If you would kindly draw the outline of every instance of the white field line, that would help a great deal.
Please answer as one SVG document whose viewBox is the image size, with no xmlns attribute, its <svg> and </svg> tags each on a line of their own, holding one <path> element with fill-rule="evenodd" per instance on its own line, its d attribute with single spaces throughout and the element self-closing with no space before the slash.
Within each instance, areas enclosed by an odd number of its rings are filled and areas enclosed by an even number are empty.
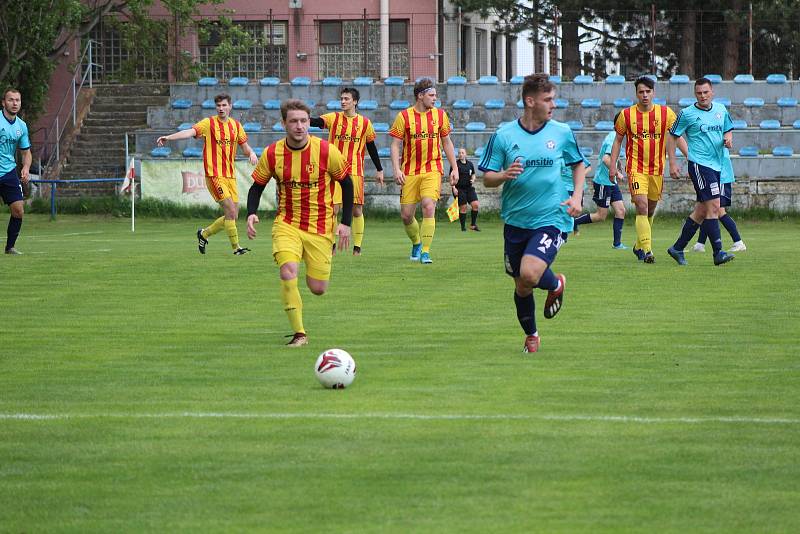
<svg viewBox="0 0 800 534">
<path fill-rule="evenodd" d="M 58 413 L 54 414 L 16 413 L 0 413 L 0 420 L 34 421 L 96 419 L 257 419 L 267 420 L 310 419 L 359 419 L 441 421 L 461 421 L 465 420 L 484 421 L 544 421 L 567 422 L 604 422 L 630 424 L 681 424 L 694 425 L 717 424 L 752 425 L 800 425 L 800 419 L 793 418 L 747 417 L 730 416 L 664 417 L 613 415 L 567 414 L 518 415 L 512 414 L 422 414 L 400 413 L 359 413 L 347 414 L 325 413 L 248 413 L 226 412 L 165 412 L 163 413 L 110 413 L 80 414 Z"/>
</svg>

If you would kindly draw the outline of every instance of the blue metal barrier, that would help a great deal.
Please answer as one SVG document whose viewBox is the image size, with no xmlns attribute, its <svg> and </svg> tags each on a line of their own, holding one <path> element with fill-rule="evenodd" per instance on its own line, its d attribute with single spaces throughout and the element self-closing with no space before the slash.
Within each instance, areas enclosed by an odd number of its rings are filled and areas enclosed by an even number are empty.
<svg viewBox="0 0 800 534">
<path fill-rule="evenodd" d="M 64 180 L 56 179 L 58 180 L 31 179 L 29 183 L 44 184 L 51 184 L 51 220 L 56 220 L 56 208 L 57 188 L 58 184 L 73 184 L 86 183 L 109 182 L 123 182 L 126 178 L 99 178 L 97 179 L 86 179 Z"/>
</svg>

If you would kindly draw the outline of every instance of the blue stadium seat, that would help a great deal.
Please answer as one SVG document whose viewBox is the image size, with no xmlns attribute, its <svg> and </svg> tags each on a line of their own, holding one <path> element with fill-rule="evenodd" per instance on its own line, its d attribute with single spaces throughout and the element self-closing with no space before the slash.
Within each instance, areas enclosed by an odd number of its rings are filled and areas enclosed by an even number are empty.
<svg viewBox="0 0 800 534">
<path fill-rule="evenodd" d="M 474 155 L 479 158 L 481 158 L 483 155 L 485 151 L 485 147 L 484 146 L 480 146 L 474 150 Z"/>
<path fill-rule="evenodd" d="M 732 122 L 733 128 L 737 130 L 741 129 L 745 129 L 749 126 L 745 120 L 738 119 L 734 119 L 736 120 L 732 120 Z"/>
<path fill-rule="evenodd" d="M 595 124 L 595 128 L 596 130 L 605 131 L 609 131 L 614 130 L 614 124 L 612 121 L 604 120 L 603 121 L 599 121 Z"/>
<path fill-rule="evenodd" d="M 391 155 L 391 151 L 389 147 L 383 147 L 378 150 L 378 153 L 379 157 L 384 158 L 389 158 Z"/>
<path fill-rule="evenodd" d="M 156 157 L 161 158 L 168 157 L 171 153 L 171 148 L 167 146 L 162 146 L 164 147 L 159 147 L 155 148 L 150 152 L 152 157 Z"/>
<path fill-rule="evenodd" d="M 244 77 L 234 77 L 229 80 L 228 83 L 229 86 L 246 86 L 248 83 L 248 78 Z"/>
<path fill-rule="evenodd" d="M 384 122 L 377 122 L 373 123 L 373 128 L 375 132 L 383 133 L 384 132 L 388 132 L 390 128 L 389 124 Z"/>
<path fill-rule="evenodd" d="M 600 99 L 594 98 L 586 98 L 581 101 L 581 107 L 587 109 L 597 109 L 601 107 L 602 103 Z"/>
<path fill-rule="evenodd" d="M 739 84 L 750 84 L 754 83 L 754 79 L 752 75 L 748 74 L 739 74 L 734 77 L 734 83 Z"/>
<path fill-rule="evenodd" d="M 308 131 L 312 133 L 319 133 L 323 131 L 322 128 L 315 126 L 309 126 L 309 127 Z"/>
<path fill-rule="evenodd" d="M 582 121 L 580 120 L 568 120 L 570 121 L 566 121 L 566 123 L 570 128 L 572 130 L 582 130 L 584 126 Z"/>
<path fill-rule="evenodd" d="M 519 99 L 516 103 L 516 107 L 520 109 L 522 109 L 524 108 L 524 104 L 522 100 L 523 99 Z M 557 105 L 556 107 L 558 107 Z"/>
<path fill-rule="evenodd" d="M 793 150 L 791 146 L 785 145 L 780 146 L 775 146 L 772 152 L 773 156 L 780 157 L 791 157 L 793 154 Z"/>
<path fill-rule="evenodd" d="M 276 99 L 270 99 L 263 102 L 263 108 L 269 110 L 279 110 L 281 104 L 280 100 Z"/>
<path fill-rule="evenodd" d="M 189 99 L 175 99 L 171 105 L 172 109 L 189 109 L 192 105 L 192 101 Z"/>
<path fill-rule="evenodd" d="M 626 97 L 624 98 L 618 98 L 613 101 L 613 103 L 614 107 L 619 108 L 626 108 L 632 106 L 634 103 L 632 99 Z"/>
<path fill-rule="evenodd" d="M 782 97 L 777 100 L 777 105 L 780 107 L 797 107 L 798 103 L 798 99 L 790 97 Z"/>
<path fill-rule="evenodd" d="M 261 130 L 261 124 L 258 122 L 247 122 L 243 124 L 243 128 L 245 132 L 250 133 L 260 132 Z"/>
<path fill-rule="evenodd" d="M 334 111 L 339 111 L 342 109 L 340 100 L 329 100 L 326 105 L 326 109 Z"/>
<path fill-rule="evenodd" d="M 684 108 L 693 105 L 696 101 L 696 99 L 691 97 L 683 97 L 685 98 L 680 98 L 678 103 L 680 107 Z"/>
<path fill-rule="evenodd" d="M 390 103 L 389 108 L 392 110 L 402 110 L 406 109 L 410 106 L 410 102 L 407 100 L 394 100 Z"/>
<path fill-rule="evenodd" d="M 192 128 L 193 124 L 194 123 L 188 122 L 183 122 L 178 125 L 177 130 L 179 131 L 186 130 Z"/>
<path fill-rule="evenodd" d="M 800 119 L 799 119 L 795 121 L 794 121 L 792 125 L 793 128 L 796 129 L 800 129 Z"/>
<path fill-rule="evenodd" d="M 688 75 L 682 74 L 676 74 L 671 76 L 669 80 L 669 84 L 683 85 L 688 84 L 690 80 Z"/>
<path fill-rule="evenodd" d="M 311 82 L 310 78 L 301 76 L 302 77 L 296 77 L 291 80 L 291 85 L 294 86 L 310 86 Z"/>
<path fill-rule="evenodd" d="M 574 77 L 573 82 L 574 84 L 579 85 L 592 85 L 594 82 L 593 77 L 588 75 L 579 75 Z"/>
<path fill-rule="evenodd" d="M 754 157 L 758 156 L 759 152 L 758 148 L 755 146 L 744 146 L 739 149 L 739 155 L 743 157 Z"/>
<path fill-rule="evenodd" d="M 490 99 L 485 102 L 484 107 L 487 109 L 503 109 L 505 106 L 505 102 L 501 99 Z"/>
<path fill-rule="evenodd" d="M 721 83 L 722 79 L 721 75 L 717 74 L 705 74 L 703 77 L 707 79 L 712 82 L 712 84 L 716 85 Z"/>
<path fill-rule="evenodd" d="M 764 99 L 757 97 L 750 97 L 744 99 L 743 104 L 747 107 L 763 107 L 764 103 Z"/>
<path fill-rule="evenodd" d="M 766 79 L 768 84 L 783 84 L 787 83 L 787 78 L 785 74 L 769 74 Z"/>
<path fill-rule="evenodd" d="M 404 81 L 404 78 L 399 76 L 391 76 L 384 79 L 384 84 L 387 85 L 397 86 L 398 85 L 403 85 Z"/>
<path fill-rule="evenodd" d="M 442 107 L 442 101 L 438 99 L 437 99 L 434 104 L 434 105 L 437 109 Z"/>
<path fill-rule="evenodd" d="M 607 84 L 616 85 L 621 85 L 625 83 L 625 79 L 624 76 L 618 75 L 610 75 L 605 79 L 605 83 Z"/>
<path fill-rule="evenodd" d="M 556 85 L 560 85 L 562 81 L 562 77 L 559 75 L 549 75 L 548 80 L 552 83 Z"/>
<path fill-rule="evenodd" d="M 276 132 L 284 132 L 286 131 L 281 121 L 277 121 L 279 122 L 274 123 L 272 127 L 272 130 Z"/>
<path fill-rule="evenodd" d="M 514 76 L 510 79 L 509 83 L 513 85 L 522 85 L 524 81 L 524 77 L 522 76 L 516 75 L 518 76 Z"/>
<path fill-rule="evenodd" d="M 584 157 L 588 158 L 592 156 L 593 154 L 593 148 L 588 146 L 582 146 L 581 145 L 580 150 Z"/>
<path fill-rule="evenodd" d="M 483 75 L 485 76 L 481 76 L 478 80 L 478 84 L 483 85 L 498 85 L 499 83 L 498 78 L 497 76 L 487 75 Z"/>
<path fill-rule="evenodd" d="M 356 77 L 353 81 L 353 85 L 358 86 L 371 86 L 373 83 L 373 79 L 370 77 Z"/>
<path fill-rule="evenodd" d="M 195 158 L 202 157 L 202 148 L 194 146 L 189 146 L 182 151 L 182 156 L 185 158 Z"/>
<path fill-rule="evenodd" d="M 460 99 L 455 101 L 452 105 L 453 109 L 462 110 L 466 110 L 471 109 L 474 105 L 473 101 L 465 99 Z"/>
<path fill-rule="evenodd" d="M 568 108 L 569 104 L 569 100 L 562 98 L 556 98 L 555 101 L 555 105 L 556 109 L 564 109 Z"/>
<path fill-rule="evenodd" d="M 218 81 L 217 78 L 211 77 L 203 77 L 198 80 L 198 85 L 201 86 L 213 87 L 218 85 Z"/>
<path fill-rule="evenodd" d="M 496 125 L 496 129 L 499 129 L 512 122 L 513 121 L 502 121 Z"/>
<path fill-rule="evenodd" d="M 659 97 L 654 97 L 653 99 L 653 103 L 655 104 L 662 105 L 666 105 L 667 103 L 665 98 Z"/>
<path fill-rule="evenodd" d="M 213 99 L 208 99 L 203 101 L 201 105 L 202 109 L 215 109 L 216 105 Z"/>
<path fill-rule="evenodd" d="M 486 124 L 483 122 L 470 122 L 466 124 L 465 129 L 466 131 L 475 132 L 481 132 L 486 130 Z"/>
<path fill-rule="evenodd" d="M 338 77 L 327 77 L 322 80 L 322 85 L 325 86 L 341 86 L 342 84 L 342 79 Z"/>
<path fill-rule="evenodd" d="M 447 85 L 466 85 L 467 81 L 465 77 L 461 76 L 452 76 L 447 79 Z"/>
<path fill-rule="evenodd" d="M 714 97 L 713 101 L 721 104 L 728 108 L 731 107 L 732 103 L 731 99 L 727 97 L 721 96 L 719 97 Z"/>
<path fill-rule="evenodd" d="M 280 84 L 280 79 L 276 77 L 263 77 L 259 82 L 260 86 L 276 86 Z"/>
<path fill-rule="evenodd" d="M 316 105 L 316 101 L 315 100 L 307 99 L 303 99 L 303 101 L 307 106 L 313 110 L 314 109 Z"/>
<path fill-rule="evenodd" d="M 378 110 L 378 102 L 375 100 L 361 100 L 358 105 L 358 109 L 363 110 Z"/>
<path fill-rule="evenodd" d="M 235 100 L 232 107 L 236 110 L 248 110 L 252 108 L 252 101 L 245 99 Z"/>
<path fill-rule="evenodd" d="M 779 120 L 771 119 L 763 120 L 759 123 L 759 128 L 764 129 L 780 129 L 781 125 Z"/>
</svg>

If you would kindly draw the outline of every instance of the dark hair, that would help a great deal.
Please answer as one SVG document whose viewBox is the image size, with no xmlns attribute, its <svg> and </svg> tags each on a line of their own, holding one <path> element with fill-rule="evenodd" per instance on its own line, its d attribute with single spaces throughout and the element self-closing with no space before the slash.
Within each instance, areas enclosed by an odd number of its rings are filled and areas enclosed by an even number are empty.
<svg viewBox="0 0 800 534">
<path fill-rule="evenodd" d="M 713 84 L 711 80 L 705 77 L 701 77 L 696 80 L 694 86 L 696 87 L 700 85 L 703 85 L 708 84 L 708 85 L 713 87 Z"/>
<path fill-rule="evenodd" d="M 555 84 L 550 81 L 548 73 L 537 73 L 525 76 L 521 90 L 521 94 L 523 101 L 527 96 L 549 92 L 555 89 Z"/>
<path fill-rule="evenodd" d="M 434 80 L 430 78 L 425 77 L 420 79 L 415 83 L 414 88 L 414 96 L 416 100 L 420 94 L 426 91 L 431 88 L 435 88 L 435 84 Z"/>
<path fill-rule="evenodd" d="M 634 85 L 637 90 L 639 85 L 642 84 L 649 88 L 649 89 L 654 90 L 655 88 L 655 82 L 648 76 L 641 76 L 635 80 Z"/>
<path fill-rule="evenodd" d="M 12 92 L 17 93 L 21 95 L 21 92 L 17 89 L 12 87 L 8 87 L 4 90 L 3 95 L 3 100 L 5 100 L 8 93 Z"/>
<path fill-rule="evenodd" d="M 305 111 L 310 117 L 311 113 L 311 110 L 307 104 L 301 100 L 297 99 L 288 99 L 283 101 L 280 108 L 282 120 L 286 121 L 288 115 L 288 111 L 294 110 L 298 110 Z"/>
<path fill-rule="evenodd" d="M 360 100 L 360 94 L 358 90 L 354 88 L 346 87 L 341 90 L 340 95 L 340 96 L 344 94 L 350 94 L 354 102 L 358 103 Z"/>
<path fill-rule="evenodd" d="M 217 94 L 214 98 L 214 103 L 216 104 L 223 100 L 227 100 L 230 105 L 232 102 L 231 96 L 225 93 Z"/>
</svg>

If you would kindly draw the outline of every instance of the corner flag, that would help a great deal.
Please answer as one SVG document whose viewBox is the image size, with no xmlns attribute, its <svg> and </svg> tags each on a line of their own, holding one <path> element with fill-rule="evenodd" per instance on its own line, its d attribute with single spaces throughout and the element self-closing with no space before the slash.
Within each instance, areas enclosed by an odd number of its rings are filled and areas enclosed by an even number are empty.
<svg viewBox="0 0 800 534">
<path fill-rule="evenodd" d="M 135 158 L 131 157 L 128 169 L 123 182 L 120 188 L 120 193 L 125 193 L 132 192 L 134 183 L 135 175 L 135 168 L 134 159 Z"/>
<path fill-rule="evenodd" d="M 450 222 L 453 222 L 459 219 L 459 210 L 458 199 L 456 196 L 446 210 Z"/>
</svg>

